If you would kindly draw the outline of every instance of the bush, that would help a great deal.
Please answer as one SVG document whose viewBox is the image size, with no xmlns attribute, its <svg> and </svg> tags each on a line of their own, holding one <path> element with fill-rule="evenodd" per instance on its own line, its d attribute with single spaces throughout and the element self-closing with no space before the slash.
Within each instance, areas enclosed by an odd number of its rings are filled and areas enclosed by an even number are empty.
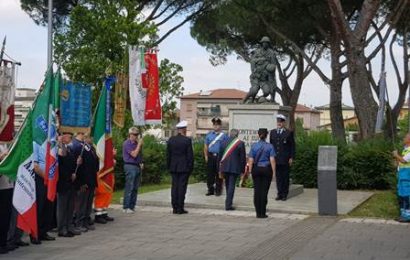
<svg viewBox="0 0 410 260">
<path fill-rule="evenodd" d="M 207 177 L 207 172 L 206 167 L 207 169 L 206 163 L 204 157 L 203 148 L 204 150 L 204 145 L 203 141 L 195 141 L 193 142 L 194 162 L 194 167 L 192 175 L 197 181 L 206 181 Z"/>
<path fill-rule="evenodd" d="M 291 177 L 294 183 L 302 184 L 308 188 L 317 187 L 317 167 L 318 149 L 319 145 L 338 145 L 338 158 L 337 181 L 339 189 L 386 189 L 394 187 L 394 175 L 395 169 L 392 161 L 391 152 L 394 146 L 387 141 L 379 138 L 361 142 L 357 144 L 351 144 L 347 145 L 334 140 L 329 132 L 312 132 L 308 135 L 304 135 L 296 137 L 296 159 L 291 170 Z"/>
</svg>

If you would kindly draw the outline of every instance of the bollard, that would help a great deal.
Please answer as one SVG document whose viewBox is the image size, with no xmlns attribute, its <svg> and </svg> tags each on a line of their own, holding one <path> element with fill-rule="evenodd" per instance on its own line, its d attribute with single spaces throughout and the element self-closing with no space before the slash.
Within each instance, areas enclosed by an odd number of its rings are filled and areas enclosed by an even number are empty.
<svg viewBox="0 0 410 260">
<path fill-rule="evenodd" d="M 319 215 L 323 215 L 336 216 L 337 214 L 337 146 L 319 146 L 318 161 L 318 180 L 317 178 L 318 186 L 318 205 Z"/>
</svg>

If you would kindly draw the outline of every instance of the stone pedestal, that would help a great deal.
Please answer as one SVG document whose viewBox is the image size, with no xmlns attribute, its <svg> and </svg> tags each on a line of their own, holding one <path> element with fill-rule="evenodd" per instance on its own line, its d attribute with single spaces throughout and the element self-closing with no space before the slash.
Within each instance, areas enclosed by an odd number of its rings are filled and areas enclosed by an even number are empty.
<svg viewBox="0 0 410 260">
<path fill-rule="evenodd" d="M 284 114 L 288 119 L 289 111 L 292 109 L 289 107 L 272 104 L 242 104 L 238 105 L 228 106 L 229 116 L 229 129 L 239 129 L 239 138 L 245 142 L 247 152 L 249 152 L 250 147 L 252 143 L 258 141 L 258 137 L 257 132 L 259 128 L 267 128 L 269 131 L 277 127 L 276 122 L 276 114 Z"/>
</svg>

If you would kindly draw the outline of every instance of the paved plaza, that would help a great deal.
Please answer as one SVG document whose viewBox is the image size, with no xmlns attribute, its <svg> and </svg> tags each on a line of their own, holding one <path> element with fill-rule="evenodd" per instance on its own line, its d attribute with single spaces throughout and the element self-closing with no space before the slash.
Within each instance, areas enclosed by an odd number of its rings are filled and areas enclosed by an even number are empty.
<svg viewBox="0 0 410 260">
<path fill-rule="evenodd" d="M 275 212 L 297 213 L 306 214 L 318 214 L 318 202 L 317 189 L 303 189 L 303 193 L 289 199 L 285 202 L 279 201 L 275 201 L 276 191 L 275 183 L 273 181 L 269 192 L 268 211 Z M 205 183 L 196 183 L 188 186 L 186 198 L 186 204 L 188 207 L 216 209 L 224 209 L 224 196 L 219 197 L 211 196 L 208 197 L 204 196 L 207 189 Z M 362 191 L 338 191 L 338 212 L 341 214 L 346 214 L 371 197 L 373 193 Z M 159 191 L 141 194 L 138 199 L 140 205 L 153 206 L 164 206 L 169 207 L 171 198 L 171 193 L 169 189 L 165 189 Z M 246 211 L 254 211 L 253 200 L 253 189 L 247 188 L 235 188 L 234 204 L 238 209 Z"/>
<path fill-rule="evenodd" d="M 375 220 L 368 219 L 321 217 L 297 214 L 271 213 L 269 219 L 256 219 L 253 212 L 247 211 L 226 212 L 222 210 L 206 209 L 188 209 L 191 213 L 184 215 L 172 215 L 170 208 L 141 206 L 135 214 L 126 215 L 119 209 L 112 209 L 111 214 L 117 218 L 114 222 L 106 225 L 97 225 L 96 231 L 90 231 L 74 238 L 59 238 L 53 242 L 45 242 L 40 246 L 31 245 L 0 257 L 0 259 L 17 260 L 54 259 L 58 260 L 119 259 L 410 259 L 410 225 L 397 223 L 393 221 Z"/>
</svg>

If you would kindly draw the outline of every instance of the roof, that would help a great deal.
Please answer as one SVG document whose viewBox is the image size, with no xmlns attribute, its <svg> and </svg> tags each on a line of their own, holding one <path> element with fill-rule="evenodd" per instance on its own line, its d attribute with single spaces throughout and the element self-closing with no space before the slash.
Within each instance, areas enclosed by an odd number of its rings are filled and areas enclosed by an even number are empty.
<svg viewBox="0 0 410 260">
<path fill-rule="evenodd" d="M 315 107 L 315 109 L 320 110 L 329 110 L 330 108 L 330 104 L 328 104 L 324 105 Z M 354 110 L 354 107 L 350 106 L 347 105 L 342 103 L 342 110 Z"/>
<path fill-rule="evenodd" d="M 243 91 L 236 89 L 215 89 L 213 90 L 201 91 L 196 93 L 185 95 L 180 97 L 180 99 L 238 99 L 244 99 L 247 93 Z"/>
<path fill-rule="evenodd" d="M 295 112 L 304 113 L 319 113 L 321 112 L 317 110 L 306 106 L 305 105 L 297 104 L 296 109 L 295 107 Z"/>
<path fill-rule="evenodd" d="M 351 123 L 357 123 L 358 121 L 358 120 L 357 116 L 352 116 L 354 117 L 351 117 L 343 119 L 343 121 L 345 125 Z M 327 124 L 320 125 L 319 128 L 322 128 L 331 126 L 331 123 L 327 123 Z"/>
</svg>

